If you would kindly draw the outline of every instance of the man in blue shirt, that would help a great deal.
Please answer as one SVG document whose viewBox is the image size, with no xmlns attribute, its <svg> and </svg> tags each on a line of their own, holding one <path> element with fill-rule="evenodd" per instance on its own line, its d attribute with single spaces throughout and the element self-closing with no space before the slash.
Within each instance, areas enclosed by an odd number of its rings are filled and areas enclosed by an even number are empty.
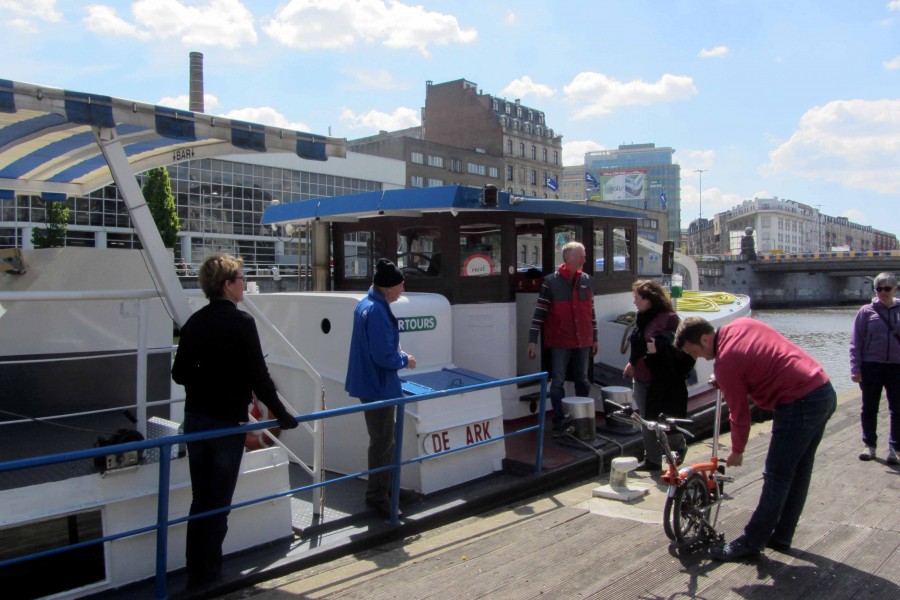
<svg viewBox="0 0 900 600">
<path fill-rule="evenodd" d="M 416 358 L 400 350 L 398 322 L 389 305 L 398 300 L 404 289 L 404 275 L 394 263 L 386 259 L 380 259 L 376 265 L 373 284 L 366 297 L 359 302 L 355 310 L 345 389 L 350 396 L 358 398 L 364 403 L 397 398 L 403 395 L 398 372 L 401 368 L 416 368 Z M 368 469 L 377 469 L 393 462 L 395 407 L 364 411 L 369 438 Z M 365 502 L 385 516 L 390 516 L 390 502 L 391 472 L 387 470 L 369 475 Z"/>
</svg>

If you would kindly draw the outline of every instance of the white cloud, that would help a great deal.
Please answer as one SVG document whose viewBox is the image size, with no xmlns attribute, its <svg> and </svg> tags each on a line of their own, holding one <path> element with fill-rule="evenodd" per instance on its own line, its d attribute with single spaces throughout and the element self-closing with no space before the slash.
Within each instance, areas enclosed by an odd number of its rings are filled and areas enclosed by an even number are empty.
<svg viewBox="0 0 900 600">
<path fill-rule="evenodd" d="M 0 11 L 10 11 L 16 15 L 26 18 L 35 18 L 43 21 L 52 22 L 59 22 L 62 18 L 62 14 L 55 9 L 56 0 L 0 0 Z M 20 20 L 14 19 L 13 22 Z"/>
<path fill-rule="evenodd" d="M 843 211 L 839 216 L 848 218 L 851 222 L 860 223 L 864 222 L 865 220 L 866 213 L 857 209 L 851 208 Z"/>
<path fill-rule="evenodd" d="M 257 40 L 252 13 L 238 0 L 208 0 L 198 3 L 189 3 L 185 0 L 138 0 L 131 5 L 133 23 L 118 16 L 114 7 L 94 3 L 86 8 L 87 16 L 82 20 L 90 30 L 100 34 L 133 37 L 141 40 L 177 38 L 186 46 L 238 48 L 246 43 L 254 44 Z"/>
<path fill-rule="evenodd" d="M 350 108 L 342 108 L 340 119 L 350 129 L 361 129 L 366 128 L 378 131 L 392 131 L 421 125 L 417 110 L 399 106 L 391 115 L 374 109 L 357 116 Z"/>
<path fill-rule="evenodd" d="M 527 75 L 514 80 L 501 91 L 502 95 L 515 98 L 524 98 L 529 95 L 541 98 L 550 97 L 556 94 L 556 90 L 547 85 L 534 82 L 531 77 Z"/>
<path fill-rule="evenodd" d="M 357 81 L 348 87 L 353 90 L 403 90 L 408 89 L 408 85 L 396 80 L 391 73 L 384 69 L 379 70 L 357 69 L 348 69 L 344 71 Z"/>
<path fill-rule="evenodd" d="M 220 115 L 226 118 L 263 124 L 279 128 L 307 132 L 311 129 L 308 124 L 301 122 L 292 122 L 285 116 L 271 107 L 265 106 L 261 107 L 250 107 L 229 111 Z"/>
<path fill-rule="evenodd" d="M 637 80 L 622 82 L 601 73 L 583 72 L 577 75 L 570 84 L 564 86 L 565 101 L 582 106 L 575 113 L 576 119 L 592 116 L 602 116 L 610 113 L 617 108 L 630 105 L 647 105 L 689 98 L 698 93 L 691 77 L 668 74 L 663 75 L 657 82 L 648 82 Z"/>
<path fill-rule="evenodd" d="M 680 150 L 677 155 L 673 157 L 673 161 L 681 165 L 682 179 L 686 177 L 687 173 L 690 173 L 697 169 L 708 170 L 712 169 L 715 163 L 715 150 L 688 150 Z"/>
<path fill-rule="evenodd" d="M 893 70 L 900 69 L 900 54 L 898 56 L 888 61 L 883 62 L 884 67 L 889 70 Z M 900 2 L 900 0 L 897 1 Z"/>
<path fill-rule="evenodd" d="M 516 13 L 512 11 L 508 11 L 504 21 L 507 26 L 513 26 L 517 25 L 518 21 L 518 17 Z"/>
<path fill-rule="evenodd" d="M 841 183 L 847 187 L 887 194 L 900 194 L 900 170 L 896 169 L 900 161 L 900 99 L 877 100 L 840 100 L 811 108 L 802 116 L 799 124 L 789 140 L 769 153 L 769 162 L 763 170 L 781 174 L 793 174 L 815 180 Z"/>
<path fill-rule="evenodd" d="M 376 42 L 393 49 L 415 48 L 425 57 L 430 57 L 429 46 L 474 42 L 478 35 L 475 29 L 463 29 L 454 15 L 425 10 L 422 6 L 411 6 L 395 0 L 290 0 L 287 4 L 280 6 L 262 28 L 266 33 L 281 44 L 298 50 L 348 48 L 360 41 L 371 43 Z"/>
<path fill-rule="evenodd" d="M 596 142 L 589 140 L 572 140 L 574 141 L 564 142 L 562 146 L 562 164 L 565 166 L 571 166 L 584 165 L 584 157 L 587 152 L 607 149 L 606 147 Z"/>
<path fill-rule="evenodd" d="M 719 57 L 727 55 L 730 49 L 726 46 L 717 46 L 710 49 L 702 49 L 698 54 L 699 57 L 704 58 L 715 57 Z"/>
<path fill-rule="evenodd" d="M 893 10 L 900 11 L 900 0 L 890 0 L 890 1 L 887 6 L 888 10 Z"/>
<path fill-rule="evenodd" d="M 703 214 L 708 220 L 715 214 L 729 210 L 740 204 L 745 199 L 739 194 L 725 192 L 718 187 L 703 187 L 701 200 L 701 190 L 698 185 L 696 174 L 682 172 L 681 197 L 681 225 L 684 229 L 690 222 L 695 220 Z M 686 175 L 694 175 L 694 178 L 686 177 Z"/>
<path fill-rule="evenodd" d="M 293 122 L 272 107 L 265 106 L 261 107 L 250 107 L 223 112 L 213 113 L 223 107 L 216 96 L 211 94 L 204 94 L 204 113 L 209 114 L 214 114 L 225 118 L 261 124 L 279 128 L 306 132 L 310 131 L 309 125 L 304 122 Z M 174 97 L 163 97 L 157 103 L 158 105 L 186 110 L 189 108 L 189 95 L 181 95 Z"/>
<path fill-rule="evenodd" d="M 175 97 L 162 97 L 157 103 L 157 105 L 186 110 L 188 110 L 190 104 L 189 95 L 182 95 Z M 221 104 L 216 96 L 212 94 L 204 94 L 204 112 L 208 113 L 213 110 L 221 108 Z"/>
<path fill-rule="evenodd" d="M 36 33 L 40 30 L 35 26 L 34 22 L 28 19 L 11 19 L 5 23 L 12 28 L 24 33 Z"/>
</svg>

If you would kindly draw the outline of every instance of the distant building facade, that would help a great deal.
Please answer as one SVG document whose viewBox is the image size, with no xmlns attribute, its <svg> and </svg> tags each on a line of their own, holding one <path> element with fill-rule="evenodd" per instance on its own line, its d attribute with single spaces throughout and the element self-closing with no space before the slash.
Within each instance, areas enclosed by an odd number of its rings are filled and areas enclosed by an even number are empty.
<svg viewBox="0 0 900 600">
<path fill-rule="evenodd" d="M 502 181 L 500 176 L 504 163 L 501 157 L 456 146 L 423 140 L 421 126 L 390 132 L 383 131 L 375 135 L 347 141 L 348 151 L 394 159 L 405 162 L 406 172 L 406 187 L 437 187 L 445 185 L 461 185 L 481 187 L 489 183 L 502 189 Z"/>
<path fill-rule="evenodd" d="M 540 110 L 522 105 L 519 99 L 513 101 L 482 93 L 475 83 L 462 79 L 439 84 L 426 81 L 426 97 L 422 123 L 423 140 L 466 149 L 489 156 L 503 158 L 499 188 L 511 193 L 542 198 L 560 199 L 559 187 L 563 169 L 561 161 L 562 149 L 562 136 L 555 133 L 545 121 L 545 114 Z"/>
<path fill-rule="evenodd" d="M 585 169 L 583 165 L 575 166 L 564 166 L 562 172 L 562 179 L 560 183 L 560 199 L 571 201 L 584 201 L 587 199 L 585 177 Z"/>
<path fill-rule="evenodd" d="M 775 197 L 747 200 L 727 211 L 717 214 L 711 219 L 699 219 L 691 222 L 687 230 L 686 241 L 687 253 L 693 255 L 740 254 L 740 239 L 748 226 L 754 233 L 756 251 L 760 253 L 807 253 L 828 251 L 835 248 L 846 248 L 852 251 L 888 250 L 897 248 L 896 235 L 876 230 L 870 226 L 854 223 L 845 217 L 834 217 L 823 214 L 815 207 L 791 200 Z"/>
<path fill-rule="evenodd" d="M 667 212 L 668 217 L 668 227 L 663 239 L 679 240 L 681 233 L 680 199 L 681 195 L 680 165 L 673 163 L 672 157 L 675 151 L 671 148 L 657 148 L 653 143 L 620 145 L 617 150 L 605 150 L 588 152 L 585 156 L 585 178 L 589 179 L 588 184 L 594 186 L 586 191 L 590 199 L 608 202 L 633 209 L 648 209 Z"/>
</svg>

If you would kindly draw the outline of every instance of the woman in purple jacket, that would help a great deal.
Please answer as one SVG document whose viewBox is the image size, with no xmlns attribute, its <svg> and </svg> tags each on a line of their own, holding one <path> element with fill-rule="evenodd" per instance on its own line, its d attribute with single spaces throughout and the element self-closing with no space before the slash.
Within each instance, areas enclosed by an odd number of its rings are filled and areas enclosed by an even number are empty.
<svg viewBox="0 0 900 600">
<path fill-rule="evenodd" d="M 875 459 L 877 435 L 876 428 L 878 411 L 883 388 L 888 400 L 890 420 L 889 448 L 886 460 L 887 464 L 895 465 L 900 463 L 897 454 L 900 441 L 900 344 L 900 301 L 894 297 L 897 285 L 895 276 L 890 273 L 881 273 L 873 280 L 876 296 L 871 303 L 861 307 L 855 319 L 850 347 L 851 380 L 858 383 L 862 392 L 862 403 L 861 418 L 863 449 L 859 456 L 859 460 L 868 461 Z"/>
</svg>

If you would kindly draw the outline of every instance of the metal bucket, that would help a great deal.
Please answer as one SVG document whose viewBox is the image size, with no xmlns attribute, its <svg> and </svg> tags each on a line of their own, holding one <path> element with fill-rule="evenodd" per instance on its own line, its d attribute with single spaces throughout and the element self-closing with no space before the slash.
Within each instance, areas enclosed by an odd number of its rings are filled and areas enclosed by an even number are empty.
<svg viewBox="0 0 900 600">
<path fill-rule="evenodd" d="M 618 409 L 613 406 L 605 404 L 607 400 L 614 402 L 624 407 L 629 407 L 636 408 L 633 404 L 633 389 L 622 386 L 608 386 L 601 388 L 601 396 L 603 400 L 603 412 L 608 415 Z"/>
<path fill-rule="evenodd" d="M 581 440 L 594 440 L 596 432 L 595 407 L 594 399 L 587 397 L 567 397 L 562 399 L 563 405 L 564 413 L 572 417 L 571 423 L 574 428 L 574 435 Z"/>
</svg>

